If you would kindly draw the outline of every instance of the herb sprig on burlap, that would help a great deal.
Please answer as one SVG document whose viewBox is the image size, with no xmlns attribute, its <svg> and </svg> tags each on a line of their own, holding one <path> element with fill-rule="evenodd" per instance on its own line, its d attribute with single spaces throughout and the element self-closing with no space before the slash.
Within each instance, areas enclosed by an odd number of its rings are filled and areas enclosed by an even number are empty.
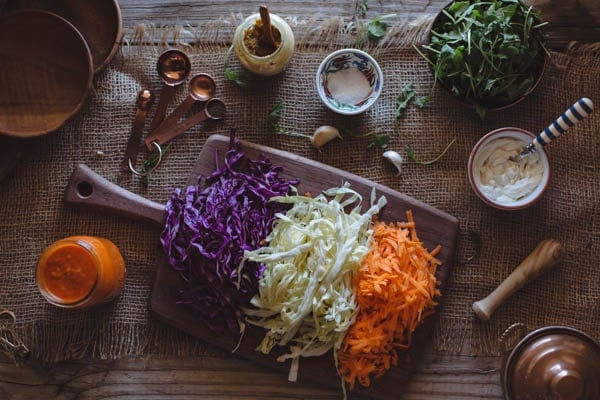
<svg viewBox="0 0 600 400">
<path fill-rule="evenodd" d="M 545 35 L 542 27 L 547 24 L 541 21 L 541 17 L 521 0 L 501 0 L 479 1 L 470 0 L 454 2 L 444 10 L 433 27 L 430 43 L 422 47 L 428 50 L 428 56 L 416 49 L 433 67 L 435 78 L 459 98 L 473 105 L 483 119 L 486 109 L 508 105 L 531 91 L 541 68 L 546 50 L 545 45 Z"/>
</svg>

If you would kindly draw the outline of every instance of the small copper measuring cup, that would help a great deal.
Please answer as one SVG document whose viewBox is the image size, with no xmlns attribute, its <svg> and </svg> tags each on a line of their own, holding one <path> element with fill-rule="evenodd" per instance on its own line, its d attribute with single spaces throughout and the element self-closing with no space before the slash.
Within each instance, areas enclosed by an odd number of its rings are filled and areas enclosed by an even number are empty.
<svg viewBox="0 0 600 400">
<path fill-rule="evenodd" d="M 161 129 L 170 126 L 175 125 L 184 114 L 191 109 L 193 105 L 197 102 L 207 101 L 213 97 L 216 91 L 216 85 L 214 79 L 208 74 L 201 73 L 192 77 L 189 84 L 189 94 L 178 107 L 173 110 L 169 116 L 165 119 L 154 129 L 149 132 L 147 136 L 153 136 L 153 131 Z"/>
<path fill-rule="evenodd" d="M 156 130 L 144 140 L 146 145 L 150 150 L 154 147 L 159 146 L 165 143 L 190 129 L 196 125 L 208 119 L 217 120 L 222 119 L 226 113 L 226 107 L 223 101 L 217 98 L 212 98 L 205 103 L 205 107 L 200 111 L 190 117 L 175 125 L 162 127 Z"/>
<path fill-rule="evenodd" d="M 157 63 L 157 71 L 159 76 L 164 83 L 164 86 L 161 92 L 159 103 L 149 129 L 151 131 L 160 125 L 164 119 L 168 104 L 174 93 L 175 87 L 185 82 L 191 71 L 191 63 L 188 57 L 183 51 L 176 49 L 168 49 L 159 56 Z"/>
</svg>

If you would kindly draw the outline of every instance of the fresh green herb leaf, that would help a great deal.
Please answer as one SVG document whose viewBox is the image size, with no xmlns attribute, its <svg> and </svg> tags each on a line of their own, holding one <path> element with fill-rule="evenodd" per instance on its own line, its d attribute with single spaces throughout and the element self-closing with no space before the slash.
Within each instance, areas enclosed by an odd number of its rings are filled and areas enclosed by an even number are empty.
<svg viewBox="0 0 600 400">
<path fill-rule="evenodd" d="M 234 71 L 230 66 L 229 60 L 233 47 L 234 46 L 230 46 L 226 54 L 226 57 L 224 63 L 224 73 L 227 79 L 232 81 L 241 89 L 246 89 L 251 78 L 251 76 L 249 72 L 243 69 L 238 72 Z"/>
<path fill-rule="evenodd" d="M 281 117 L 283 109 L 283 102 L 282 100 L 278 100 L 274 107 L 273 107 L 269 113 L 268 118 L 268 123 L 270 127 L 274 130 L 277 130 L 279 126 L 279 121 Z"/>
<path fill-rule="evenodd" d="M 385 21 L 383 21 L 381 16 L 377 16 L 372 20 L 367 23 L 367 27 L 368 37 L 371 39 L 380 39 L 385 35 L 388 25 Z"/>
<path fill-rule="evenodd" d="M 422 96 L 416 97 L 416 93 L 413 83 L 407 83 L 403 85 L 402 92 L 397 96 L 396 101 L 396 119 L 403 115 L 411 100 L 413 101 L 413 104 L 419 108 L 423 108 L 430 100 L 431 94 L 427 96 Z"/>
<path fill-rule="evenodd" d="M 356 41 L 356 45 L 360 46 L 368 40 L 378 40 L 385 36 L 385 34 L 389 25 L 386 20 L 395 16 L 397 14 L 386 14 L 388 15 L 378 16 L 369 21 L 365 22 L 362 26 L 362 31 L 359 35 Z"/>
<path fill-rule="evenodd" d="M 380 133 L 382 129 L 377 129 L 364 133 L 358 131 L 353 129 L 344 129 L 343 136 L 368 137 L 372 137 L 371 141 L 367 145 L 367 149 L 383 149 L 387 148 L 390 139 L 389 135 Z"/>
<path fill-rule="evenodd" d="M 430 100 L 430 96 L 421 96 L 414 99 L 414 105 L 418 107 L 419 108 L 423 108 L 429 101 Z"/>
<path fill-rule="evenodd" d="M 368 10 L 368 2 L 367 0 L 363 0 L 359 5 L 358 9 L 359 13 L 359 15 L 364 19 Z"/>
<path fill-rule="evenodd" d="M 159 160 L 159 151 L 154 151 L 149 154 L 146 160 L 142 164 L 139 170 L 139 173 L 144 174 L 148 173 L 148 172 L 153 170 L 157 167 Z M 143 184 L 147 186 L 149 182 L 149 175 L 142 175 L 141 179 Z M 171 146 L 171 142 L 162 150 L 163 158 Z"/>
<path fill-rule="evenodd" d="M 522 0 L 489 0 L 487 1 L 455 1 L 443 11 L 433 28 L 430 43 L 422 47 L 427 51 L 427 55 L 417 49 L 420 55 L 432 65 L 436 81 L 440 81 L 451 93 L 467 103 L 473 104 L 480 117 L 484 119 L 487 109 L 507 105 L 528 94 L 533 88 L 543 66 L 545 53 L 549 54 L 545 46 L 545 33 L 542 28 L 546 25 L 538 14 Z"/>
<path fill-rule="evenodd" d="M 309 135 L 289 130 L 281 126 L 280 121 L 284 108 L 284 104 L 282 100 L 278 100 L 274 107 L 271 110 L 268 115 L 267 121 L 269 126 L 275 133 L 290 136 L 297 137 L 301 137 L 310 139 L 313 138 Z"/>
<path fill-rule="evenodd" d="M 382 135 L 376 135 L 368 145 L 367 144 L 367 149 L 377 149 L 375 148 L 383 149 L 387 148 L 389 143 L 389 135 L 384 134 Z"/>
<path fill-rule="evenodd" d="M 431 160 L 425 161 L 421 161 L 415 153 L 411 146 L 407 144 L 406 149 L 407 157 L 414 162 L 418 164 L 425 165 L 429 165 L 434 163 L 441 159 L 447 152 L 454 143 L 455 143 L 456 139 L 453 139 L 446 147 L 438 156 Z"/>
<path fill-rule="evenodd" d="M 402 86 L 402 91 L 396 98 L 396 118 L 401 117 L 408 106 L 409 102 L 416 94 L 413 83 L 407 83 Z"/>
</svg>

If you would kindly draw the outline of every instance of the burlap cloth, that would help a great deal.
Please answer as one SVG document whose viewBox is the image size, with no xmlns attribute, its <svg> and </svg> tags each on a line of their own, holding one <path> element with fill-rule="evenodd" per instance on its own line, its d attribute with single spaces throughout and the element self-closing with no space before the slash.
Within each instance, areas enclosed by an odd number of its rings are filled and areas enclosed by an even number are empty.
<svg viewBox="0 0 600 400">
<path fill-rule="evenodd" d="M 206 137 L 215 133 L 226 134 L 235 126 L 239 138 L 299 154 L 379 182 L 456 216 L 461 221 L 455 263 L 445 289 L 433 336 L 434 349 L 452 354 L 495 355 L 498 336 L 513 322 L 523 322 L 530 328 L 549 325 L 565 325 L 581 329 L 598 341 L 600 337 L 600 269 L 596 252 L 600 251 L 600 117 L 592 115 L 548 147 L 553 169 L 552 186 L 535 206 L 518 212 L 501 212 L 481 203 L 469 186 L 466 171 L 467 158 L 475 142 L 485 133 L 497 127 L 515 126 L 537 133 L 582 95 L 600 104 L 600 46 L 573 47 L 562 53 L 553 53 L 543 80 L 533 95 L 510 110 L 490 114 L 484 121 L 437 88 L 431 103 L 421 110 L 410 106 L 403 118 L 395 118 L 396 98 L 404 83 L 413 82 L 420 95 L 427 94 L 433 82 L 427 65 L 411 46 L 424 40 L 426 22 L 396 26 L 381 43 L 365 47 L 381 65 L 386 79 L 382 94 L 375 107 L 361 116 L 343 117 L 328 111 L 318 98 L 313 79 L 321 59 L 332 50 L 353 45 L 356 38 L 337 21 L 330 22 L 321 30 L 305 25 L 293 60 L 283 75 L 272 79 L 256 81 L 244 92 L 225 78 L 223 65 L 233 26 L 221 31 L 212 28 L 180 30 L 162 29 L 128 32 L 128 41 L 105 72 L 95 78 L 95 90 L 78 116 L 60 130 L 29 143 L 27 153 L 13 173 L 0 184 L 0 307 L 14 310 L 21 339 L 45 362 L 92 356 L 110 358 L 128 355 L 193 355 L 213 351 L 199 341 L 154 320 L 147 309 L 159 247 L 158 238 L 162 228 L 63 204 L 63 192 L 75 165 L 82 162 L 118 185 L 160 203 L 165 203 L 173 188 L 184 186 Z M 141 179 L 123 171 L 119 167 L 134 116 L 136 95 L 141 88 L 149 88 L 159 95 L 161 84 L 155 70 L 157 55 L 163 47 L 152 43 L 172 38 L 190 54 L 194 73 L 208 72 L 217 80 L 217 94 L 228 106 L 226 121 L 201 125 L 175 140 L 164 161 L 145 186 Z M 116 242 L 126 261 L 129 274 L 122 294 L 115 302 L 84 311 L 66 311 L 44 302 L 35 284 L 35 264 L 42 250 L 55 240 L 74 234 L 98 235 Z M 346 135 L 343 141 L 334 142 L 317 152 L 306 139 L 277 135 L 268 129 L 267 115 L 278 99 L 285 103 L 281 124 L 291 130 L 310 134 L 320 125 L 331 124 L 346 132 L 363 133 L 377 130 L 390 136 L 389 148 L 404 154 L 408 143 L 423 160 L 435 157 L 453 138 L 457 140 L 446 155 L 433 165 L 425 166 L 407 161 L 400 177 L 381 155 L 383 150 L 367 150 L 369 138 Z M 489 293 L 545 238 L 556 238 L 565 248 L 564 263 L 511 297 L 486 324 L 474 319 L 471 304 Z M 188 88 L 180 87 L 172 107 L 185 97 Z M 475 236 L 481 237 L 481 252 L 477 248 Z M 240 68 L 232 57 L 232 67 Z"/>
</svg>

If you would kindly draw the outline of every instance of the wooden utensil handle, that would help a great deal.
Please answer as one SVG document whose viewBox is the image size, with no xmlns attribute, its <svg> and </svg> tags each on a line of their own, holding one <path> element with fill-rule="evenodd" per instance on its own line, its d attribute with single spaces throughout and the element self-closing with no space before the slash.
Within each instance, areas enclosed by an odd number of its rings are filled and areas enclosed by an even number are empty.
<svg viewBox="0 0 600 400">
<path fill-rule="evenodd" d="M 548 239 L 541 242 L 525 260 L 519 265 L 513 271 L 493 292 L 483 299 L 475 302 L 472 307 L 477 317 L 481 320 L 485 321 L 489 320 L 494 311 L 511 295 L 530 281 L 533 280 L 556 265 L 562 260 L 563 252 L 562 246 L 558 242 L 553 239 Z"/>
<path fill-rule="evenodd" d="M 107 213 L 120 215 L 135 219 L 150 221 L 154 222 L 162 226 L 164 223 L 164 206 L 133 193 L 112 183 L 96 173 L 84 164 L 78 164 L 70 177 L 69 182 L 65 190 L 64 201 L 69 204 L 84 205 Z"/>
</svg>

